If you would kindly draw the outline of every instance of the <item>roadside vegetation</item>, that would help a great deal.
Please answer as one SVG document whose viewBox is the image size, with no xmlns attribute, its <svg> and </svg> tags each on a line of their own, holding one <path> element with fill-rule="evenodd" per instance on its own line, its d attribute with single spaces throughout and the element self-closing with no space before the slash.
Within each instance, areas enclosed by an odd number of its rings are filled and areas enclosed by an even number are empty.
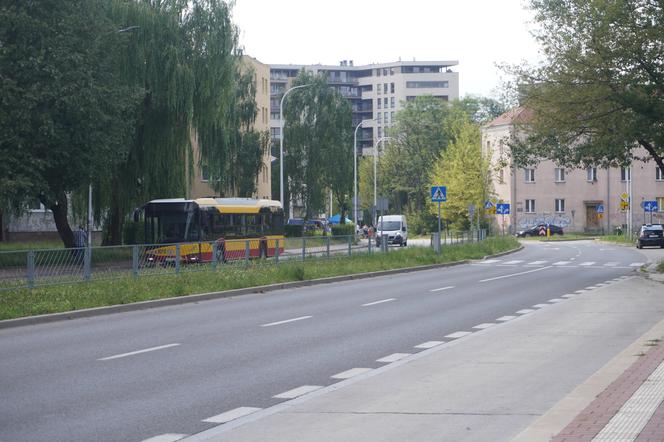
<svg viewBox="0 0 664 442">
<path fill-rule="evenodd" d="M 398 250 L 391 249 L 389 253 L 358 254 L 342 258 L 309 258 L 305 262 L 297 261 L 285 262 L 275 265 L 269 262 L 254 261 L 248 266 L 219 266 L 216 271 L 191 272 L 184 270 L 180 275 L 148 276 L 134 278 L 130 276 L 110 280 L 0 292 L 0 319 L 6 319 L 104 306 L 122 304 L 202 293 L 321 278 L 418 266 L 439 263 L 446 263 L 470 259 L 478 259 L 518 247 L 518 243 L 514 237 L 491 237 L 483 242 L 443 247 L 442 255 L 437 255 L 429 248 L 412 247 Z"/>
</svg>

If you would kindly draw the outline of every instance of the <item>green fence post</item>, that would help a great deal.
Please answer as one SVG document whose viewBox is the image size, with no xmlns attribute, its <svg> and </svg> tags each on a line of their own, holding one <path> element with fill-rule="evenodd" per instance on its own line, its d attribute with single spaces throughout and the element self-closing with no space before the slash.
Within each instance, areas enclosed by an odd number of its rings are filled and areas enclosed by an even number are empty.
<svg viewBox="0 0 664 442">
<path fill-rule="evenodd" d="M 175 247 L 175 273 L 178 274 L 180 273 L 180 267 L 181 265 L 180 260 L 181 252 L 180 248 L 180 244 L 176 244 Z"/>
<path fill-rule="evenodd" d="M 250 252 L 250 240 L 245 240 L 245 266 L 247 267 L 249 266 Z"/>
<path fill-rule="evenodd" d="M 370 237 L 368 237 L 368 253 L 371 254 L 372 252 L 372 238 Z"/>
<path fill-rule="evenodd" d="M 134 277 L 138 277 L 139 265 L 138 266 L 139 258 L 139 253 L 138 246 L 133 244 L 132 249 L 132 272 Z"/>
<path fill-rule="evenodd" d="M 302 237 L 302 261 L 305 261 L 306 257 L 306 238 L 304 237 Z"/>
<path fill-rule="evenodd" d="M 89 247 L 85 247 L 84 250 L 84 279 L 88 282 L 91 278 L 91 259 L 92 249 Z"/>
<path fill-rule="evenodd" d="M 353 236 L 351 235 L 349 236 L 348 237 L 348 256 L 350 257 L 352 254 L 352 244 Z"/>
<path fill-rule="evenodd" d="M 280 245 L 280 241 L 278 238 L 275 242 L 275 263 L 277 264 L 279 263 Z"/>
<path fill-rule="evenodd" d="M 31 250 L 27 252 L 27 283 L 29 288 L 34 288 L 35 284 L 35 252 Z"/>
<path fill-rule="evenodd" d="M 326 255 L 328 259 L 330 256 L 330 236 L 327 236 L 326 239 Z"/>
<path fill-rule="evenodd" d="M 212 244 L 212 251 L 211 266 L 213 271 L 216 270 L 217 264 L 218 263 L 217 258 L 217 250 L 218 252 L 217 244 L 218 243 L 214 242 Z"/>
</svg>

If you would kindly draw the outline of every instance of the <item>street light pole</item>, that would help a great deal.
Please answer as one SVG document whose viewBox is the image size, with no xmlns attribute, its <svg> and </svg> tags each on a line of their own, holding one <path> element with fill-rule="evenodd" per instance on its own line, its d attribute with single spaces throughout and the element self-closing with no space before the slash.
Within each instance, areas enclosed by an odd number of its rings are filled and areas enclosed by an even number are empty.
<svg viewBox="0 0 664 442">
<path fill-rule="evenodd" d="M 280 201 L 283 209 L 284 207 L 284 164 L 283 143 L 284 135 L 283 112 L 283 106 L 284 100 L 289 93 L 297 89 L 307 87 L 313 84 L 306 84 L 293 87 L 287 90 L 283 95 L 280 101 L 280 167 Z"/>
<path fill-rule="evenodd" d="M 361 120 L 355 128 L 354 133 L 354 153 L 353 157 L 354 163 L 354 181 L 353 214 L 353 221 L 356 227 L 357 225 L 357 215 L 358 195 L 357 172 L 357 131 L 362 125 L 365 120 Z"/>
<path fill-rule="evenodd" d="M 374 160 L 374 207 L 378 206 L 377 205 L 377 163 L 378 147 L 380 143 L 386 141 L 384 140 L 392 139 L 392 137 L 386 136 L 387 137 L 382 137 L 378 139 L 374 148 L 374 156 L 373 154 Z"/>
</svg>

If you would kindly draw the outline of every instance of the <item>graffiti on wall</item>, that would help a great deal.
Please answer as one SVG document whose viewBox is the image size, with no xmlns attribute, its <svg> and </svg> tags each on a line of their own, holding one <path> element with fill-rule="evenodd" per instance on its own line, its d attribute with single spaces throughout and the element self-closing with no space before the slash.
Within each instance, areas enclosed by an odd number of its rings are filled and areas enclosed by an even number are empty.
<svg viewBox="0 0 664 442">
<path fill-rule="evenodd" d="M 518 222 L 519 228 L 526 229 L 541 224 L 551 224 L 565 228 L 572 224 L 572 221 L 570 217 L 564 214 L 533 214 L 531 215 L 524 215 L 519 217 Z"/>
</svg>

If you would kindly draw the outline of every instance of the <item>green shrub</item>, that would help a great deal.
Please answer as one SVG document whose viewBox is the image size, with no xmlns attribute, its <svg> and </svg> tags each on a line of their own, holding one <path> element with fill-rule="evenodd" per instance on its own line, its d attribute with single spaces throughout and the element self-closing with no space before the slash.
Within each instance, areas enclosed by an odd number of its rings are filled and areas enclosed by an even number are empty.
<svg viewBox="0 0 664 442">
<path fill-rule="evenodd" d="M 303 225 L 296 225 L 288 224 L 284 226 L 285 237 L 302 237 L 303 235 Z"/>
<path fill-rule="evenodd" d="M 137 244 L 143 244 L 145 239 L 145 233 L 144 222 L 127 221 L 124 226 L 123 235 L 123 242 L 130 245 Z"/>
<path fill-rule="evenodd" d="M 349 223 L 345 224 L 336 224 L 331 226 L 332 231 L 332 235 L 337 236 L 343 236 L 354 235 L 355 233 L 355 228 L 353 224 L 352 223 L 348 224 Z"/>
</svg>

